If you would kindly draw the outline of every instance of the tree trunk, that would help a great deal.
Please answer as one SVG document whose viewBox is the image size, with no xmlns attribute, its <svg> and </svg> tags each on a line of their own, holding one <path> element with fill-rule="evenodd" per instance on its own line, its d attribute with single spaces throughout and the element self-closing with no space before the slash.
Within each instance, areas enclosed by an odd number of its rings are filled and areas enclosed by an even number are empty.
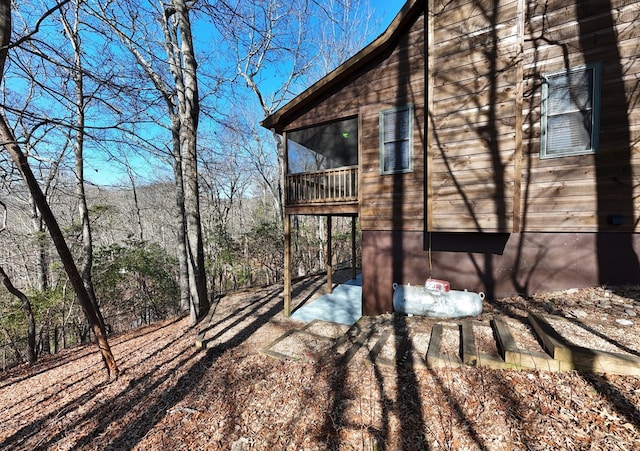
<svg viewBox="0 0 640 451">
<path fill-rule="evenodd" d="M 40 211 L 57 250 L 61 261 L 82 307 L 86 318 L 95 335 L 104 363 L 110 377 L 118 377 L 119 371 L 107 340 L 104 328 L 100 321 L 96 307 L 91 300 L 65 240 L 62 232 L 31 170 L 26 157 L 21 151 L 15 140 L 11 131 L 3 116 L 0 116 L 0 135 L 6 148 L 9 152 L 15 165 L 19 169 L 28 188 L 32 195 L 37 206 Z"/>
<path fill-rule="evenodd" d="M 48 289 L 48 262 L 46 244 L 44 239 L 45 233 L 44 225 L 41 217 L 36 207 L 31 198 L 30 199 L 31 208 L 32 212 L 33 228 L 36 235 L 37 251 L 36 259 L 37 261 L 36 267 L 37 275 L 37 287 L 39 291 L 43 292 Z"/>
<path fill-rule="evenodd" d="M 38 349 L 41 351 L 37 352 L 38 355 L 51 354 L 51 340 L 50 331 L 51 333 L 50 324 L 50 313 L 48 310 L 45 316 L 46 316 L 41 327 L 39 334 L 39 342 Z"/>
<path fill-rule="evenodd" d="M 176 191 L 176 213 L 175 218 L 177 250 L 177 254 L 179 266 L 180 306 L 181 313 L 183 314 L 189 311 L 191 315 L 190 323 L 196 324 L 197 320 L 195 313 L 195 308 L 191 309 L 189 279 L 189 269 L 187 252 L 186 233 L 186 224 L 184 200 L 184 190 L 182 174 L 182 167 L 180 155 L 179 126 L 172 128 L 174 157 L 174 171 Z"/>
<path fill-rule="evenodd" d="M 279 224 L 283 224 L 284 218 L 284 187 L 286 176 L 286 169 L 285 165 L 286 157 L 285 152 L 286 147 L 282 141 L 282 137 L 274 131 L 273 136 L 276 143 L 277 153 L 277 170 L 278 176 L 277 193 L 274 195 L 276 203 L 276 208 L 278 216 Z"/>
<path fill-rule="evenodd" d="M 29 204 L 31 209 L 33 230 L 36 237 L 37 247 L 37 253 L 36 257 L 37 265 L 37 289 L 42 292 L 49 290 L 49 267 L 50 261 L 48 241 L 46 239 L 46 229 L 40 213 L 31 196 L 29 198 Z M 52 163 L 49 170 L 49 174 L 43 182 L 44 185 L 42 189 L 46 199 L 49 199 L 49 191 L 52 187 L 53 183 L 57 176 L 59 167 L 66 153 L 63 149 Z"/>
<path fill-rule="evenodd" d="M 20 172 L 46 225 L 57 250 L 64 268 L 74 288 L 88 322 L 93 330 L 105 365 L 110 377 L 117 377 L 119 371 L 114 357 L 109 346 L 104 329 L 101 325 L 94 305 L 91 300 L 56 219 L 29 165 L 26 157 L 17 143 L 12 131 L 6 121 L 3 115 L 0 115 L 0 137 L 4 147 L 9 153 L 14 163 Z M 11 0 L 0 0 L 0 83 L 4 74 L 4 68 L 8 52 L 11 34 Z"/>
<path fill-rule="evenodd" d="M 187 6 L 183 0 L 172 0 L 172 5 L 176 14 L 180 46 L 181 65 L 171 64 L 172 71 L 176 85 L 179 102 L 178 108 L 181 126 L 180 131 L 180 142 L 184 189 L 184 200 L 189 261 L 191 269 L 189 273 L 191 297 L 195 311 L 196 318 L 201 319 L 207 312 L 208 308 L 207 285 L 199 200 L 197 153 L 197 130 L 199 119 L 199 97 L 196 71 L 197 67 Z M 175 55 L 172 49 L 168 49 L 170 53 Z"/>
<path fill-rule="evenodd" d="M 191 324 L 196 324 L 198 316 L 198 290 L 196 289 L 197 283 L 190 283 L 191 275 L 196 273 L 193 265 L 197 259 L 190 259 L 191 252 L 189 248 L 187 237 L 187 215 L 185 205 L 185 184 L 183 175 L 186 171 L 183 166 L 182 147 L 185 133 L 193 133 L 194 138 L 197 130 L 198 107 L 197 88 L 196 84 L 195 96 L 189 97 L 185 96 L 181 55 L 178 54 L 178 39 L 173 25 L 170 19 L 175 13 L 176 6 L 166 8 L 162 23 L 168 64 L 171 70 L 173 85 L 165 80 L 162 75 L 154 70 L 154 65 L 143 54 L 138 48 L 134 39 L 126 34 L 121 26 L 110 18 L 103 9 L 101 19 L 117 34 L 121 41 L 131 53 L 165 101 L 171 122 L 172 144 L 172 151 L 176 191 L 176 228 L 177 251 L 179 264 L 180 304 L 183 313 L 190 309 L 191 315 Z M 188 132 L 183 130 L 183 120 L 189 107 L 184 103 L 188 101 L 192 103 L 195 99 L 195 126 Z M 193 76 L 195 81 L 195 60 L 193 56 L 187 60 L 193 64 Z M 193 48 L 189 36 L 187 47 Z M 206 295 L 206 279 L 203 284 Z M 185 74 L 184 79 L 190 80 Z M 197 243 L 197 238 L 192 241 Z"/>
<path fill-rule="evenodd" d="M 14 341 L 11 335 L 4 325 L 0 324 L 0 329 L 4 337 L 6 344 L 13 352 L 15 360 L 18 364 L 24 362 L 23 356 Z M 6 369 L 7 365 L 6 364 L 6 353 L 3 356 L 3 369 Z"/>
<path fill-rule="evenodd" d="M 138 199 L 137 190 L 135 179 L 133 172 L 127 158 L 125 157 L 126 166 L 128 177 L 129 177 L 132 189 L 132 193 L 134 204 L 134 209 L 135 217 L 138 228 L 138 237 L 141 243 L 144 241 L 144 232 L 143 228 L 142 221 L 141 211 Z"/>
<path fill-rule="evenodd" d="M 93 245 L 89 214 L 84 185 L 84 159 L 85 115 L 84 71 L 82 63 L 80 46 L 78 4 L 76 4 L 74 15 L 74 23 L 70 24 L 63 13 L 61 17 L 64 29 L 74 51 L 74 66 L 70 69 L 75 86 L 75 96 L 76 120 L 74 149 L 76 184 L 75 188 L 82 230 L 82 261 L 80 269 L 80 274 L 86 290 L 95 311 L 102 330 L 105 330 L 105 322 L 99 309 L 96 295 L 94 290 L 92 278 L 93 252 Z"/>
<path fill-rule="evenodd" d="M 22 302 L 22 307 L 24 312 L 27 325 L 27 342 L 26 351 L 27 361 L 30 363 L 35 363 L 37 359 L 36 348 L 36 327 L 35 320 L 29 299 L 23 292 L 16 288 L 15 288 L 10 279 L 2 267 L 0 265 L 0 278 L 8 291 Z"/>
</svg>

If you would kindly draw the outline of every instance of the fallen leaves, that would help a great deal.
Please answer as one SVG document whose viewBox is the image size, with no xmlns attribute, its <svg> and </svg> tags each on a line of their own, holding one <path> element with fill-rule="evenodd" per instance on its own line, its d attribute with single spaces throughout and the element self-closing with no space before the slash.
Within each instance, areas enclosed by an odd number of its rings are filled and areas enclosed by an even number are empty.
<svg viewBox="0 0 640 451">
<path fill-rule="evenodd" d="M 420 443 L 434 449 L 640 449 L 640 382 L 635 377 L 537 371 L 490 370 L 467 367 L 429 370 L 406 366 L 384 366 L 367 359 L 380 334 L 371 336 L 346 366 L 338 359 L 329 359 L 322 364 L 311 358 L 301 361 L 276 359 L 259 353 L 261 348 L 298 324 L 283 319 L 278 308 L 281 298 L 266 300 L 259 291 L 225 297 L 219 307 L 224 320 L 214 349 L 197 353 L 193 345 L 196 333 L 184 320 L 163 323 L 112 338 L 112 346 L 124 374 L 117 380 L 109 382 L 92 347 L 72 349 L 30 367 L 19 367 L 5 374 L 0 382 L 0 448 L 21 449 L 47 448 L 52 449 L 309 449 L 420 449 Z M 531 301 L 531 305 L 552 305 L 556 313 L 576 307 L 593 317 L 602 299 L 610 304 L 607 322 L 614 323 L 624 304 L 637 306 L 635 299 L 617 303 L 618 290 L 607 297 L 597 288 L 548 299 Z M 627 337 L 624 345 L 637 352 L 632 340 Z M 524 305 L 520 299 L 511 306 L 514 311 Z M 386 345 L 393 346 L 403 340 L 390 339 Z M 626 328 L 628 334 L 639 332 Z"/>
</svg>

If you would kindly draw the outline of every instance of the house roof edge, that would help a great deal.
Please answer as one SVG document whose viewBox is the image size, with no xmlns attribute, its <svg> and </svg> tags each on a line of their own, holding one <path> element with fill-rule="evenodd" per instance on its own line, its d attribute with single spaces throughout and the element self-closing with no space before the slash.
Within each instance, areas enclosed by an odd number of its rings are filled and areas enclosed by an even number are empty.
<svg viewBox="0 0 640 451">
<path fill-rule="evenodd" d="M 386 49 L 406 23 L 412 19 L 416 13 L 426 6 L 426 0 L 408 0 L 384 32 L 373 41 L 327 75 L 326 75 L 283 106 L 265 118 L 260 124 L 265 128 L 281 133 L 290 117 L 295 116 L 296 112 L 313 102 L 325 92 L 341 82 L 345 78 L 354 73 Z"/>
</svg>

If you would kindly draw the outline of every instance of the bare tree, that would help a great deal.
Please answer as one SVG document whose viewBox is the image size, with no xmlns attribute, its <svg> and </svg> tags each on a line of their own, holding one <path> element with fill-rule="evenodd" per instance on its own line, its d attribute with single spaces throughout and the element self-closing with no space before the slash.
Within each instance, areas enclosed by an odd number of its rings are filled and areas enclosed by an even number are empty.
<svg viewBox="0 0 640 451">
<path fill-rule="evenodd" d="M 125 155 L 125 163 L 127 172 L 130 182 L 132 191 L 132 195 L 134 204 L 134 212 L 138 230 L 138 238 L 141 242 L 144 241 L 144 231 L 142 223 L 141 211 L 136 184 L 135 177 L 132 169 L 127 157 Z"/>
<path fill-rule="evenodd" d="M 118 377 L 119 371 L 116 362 L 108 342 L 104 328 L 101 324 L 95 306 L 90 297 L 57 221 L 31 169 L 29 164 L 3 114 L 0 114 L 0 138 L 5 149 L 20 172 L 47 227 L 60 257 L 61 261 L 79 300 L 88 322 L 94 333 L 106 368 L 110 377 Z M 4 74 L 4 69 L 10 46 L 12 24 L 11 15 L 11 0 L 0 0 L 0 81 Z M 47 15 L 56 10 L 65 3 L 60 3 L 46 14 Z M 39 21 L 31 35 L 38 31 Z M 25 41 L 25 37 L 18 40 L 15 44 Z"/>
<path fill-rule="evenodd" d="M 244 1 L 218 1 L 209 11 L 233 52 L 236 65 L 235 81 L 241 80 L 258 103 L 263 117 L 271 114 L 305 86 L 325 75 L 347 59 L 363 46 L 368 36 L 368 27 L 372 14 L 367 7 L 351 0 L 329 0 L 325 1 L 299 0 L 284 3 L 276 0 Z M 264 162 L 269 160 L 257 124 L 247 130 L 255 142 L 246 149 L 254 158 L 258 172 L 272 193 L 279 219 L 283 219 L 284 147 L 281 135 L 271 132 L 276 151 L 277 178 L 272 178 L 264 169 Z M 279 82 L 274 90 L 273 78 Z"/>
<path fill-rule="evenodd" d="M 97 4 L 94 14 L 98 17 L 115 33 L 161 96 L 170 120 L 171 150 L 176 188 L 177 246 L 180 265 L 181 304 L 186 304 L 188 295 L 192 326 L 207 312 L 208 304 L 199 199 L 197 152 L 197 136 L 200 108 L 197 69 L 188 7 L 182 0 L 173 0 L 169 2 L 145 5 L 153 7 L 153 14 L 148 15 L 159 21 L 160 31 L 158 36 L 138 35 L 139 23 L 138 4 L 127 2 Z M 164 51 L 166 58 L 159 58 L 159 51 Z M 162 46 L 153 46 L 158 40 Z"/>
<path fill-rule="evenodd" d="M 308 82 L 322 77 L 332 71 L 365 46 L 371 30 L 372 21 L 374 17 L 369 3 L 356 0 L 318 0 L 314 2 L 319 9 L 322 26 L 318 27 L 317 55 L 319 60 L 310 72 L 310 78 Z"/>
<path fill-rule="evenodd" d="M 73 50 L 73 62 L 70 69 L 75 92 L 75 121 L 73 143 L 73 147 L 75 159 L 75 188 L 81 225 L 82 247 L 82 256 L 80 273 L 90 299 L 93 304 L 100 323 L 104 330 L 105 322 L 100 311 L 92 280 L 93 252 L 93 240 L 85 187 L 84 168 L 84 149 L 85 145 L 87 96 L 85 92 L 85 70 L 83 66 L 80 33 L 79 29 L 80 23 L 80 2 L 74 2 L 72 12 L 72 22 L 67 18 L 63 6 L 60 17 L 64 33 L 67 37 Z"/>
<path fill-rule="evenodd" d="M 186 223 L 187 245 L 190 267 L 190 289 L 196 317 L 200 320 L 208 311 L 207 285 L 199 199 L 197 133 L 200 111 L 197 70 L 195 51 L 193 43 L 189 10 L 184 0 L 172 0 L 169 7 L 165 11 L 165 33 L 167 53 L 179 103 L 178 111 L 180 120 L 180 139 Z"/>
<path fill-rule="evenodd" d="M 37 361 L 36 344 L 36 326 L 35 319 L 29 298 L 21 291 L 14 286 L 9 277 L 2 266 L 0 266 L 0 279 L 9 292 L 21 301 L 24 314 L 27 325 L 27 343 L 26 350 L 27 360 L 29 363 L 33 363 Z M 0 233 L 4 231 L 7 227 L 7 217 L 8 211 L 6 205 L 0 200 L 0 206 L 2 210 L 2 217 L 0 223 Z M 17 355 L 20 356 L 19 351 L 15 349 Z M 8 334 L 5 329 L 5 334 Z"/>
<path fill-rule="evenodd" d="M 292 92 L 295 85 L 312 66 L 313 54 L 307 34 L 311 14 L 309 0 L 297 0 L 287 3 L 270 0 L 251 2 L 237 0 L 233 2 L 217 2 L 211 12 L 225 39 L 233 50 L 236 66 L 236 79 L 242 80 L 258 102 L 262 113 L 266 116 L 272 113 L 286 100 L 292 97 Z M 281 136 L 274 132 L 272 134 L 276 147 L 278 177 L 275 181 L 264 178 L 265 182 L 273 194 L 280 221 L 283 217 L 284 148 Z M 282 72 L 277 77 L 283 81 L 272 95 L 265 93 L 261 81 L 264 72 L 275 69 L 282 66 Z"/>
<path fill-rule="evenodd" d="M 35 363 L 37 359 L 36 348 L 36 323 L 29 298 L 20 290 L 15 287 L 4 270 L 2 266 L 0 266 L 0 278 L 7 289 L 11 294 L 18 298 L 21 302 L 27 325 L 27 344 L 26 349 L 27 361 L 30 363 Z"/>
</svg>

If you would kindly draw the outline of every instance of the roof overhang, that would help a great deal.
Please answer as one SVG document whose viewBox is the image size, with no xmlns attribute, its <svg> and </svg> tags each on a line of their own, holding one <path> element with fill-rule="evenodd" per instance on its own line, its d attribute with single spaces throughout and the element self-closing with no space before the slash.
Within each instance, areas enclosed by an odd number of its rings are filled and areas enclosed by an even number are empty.
<svg viewBox="0 0 640 451">
<path fill-rule="evenodd" d="M 426 0 L 408 0 L 384 32 L 372 42 L 341 65 L 311 86 L 282 107 L 264 119 L 260 125 L 281 134 L 288 124 L 305 112 L 328 93 L 336 90 L 353 74 L 360 70 L 387 50 L 395 42 L 395 38 L 404 30 L 404 26 L 412 21 L 418 13 L 426 7 Z"/>
</svg>

